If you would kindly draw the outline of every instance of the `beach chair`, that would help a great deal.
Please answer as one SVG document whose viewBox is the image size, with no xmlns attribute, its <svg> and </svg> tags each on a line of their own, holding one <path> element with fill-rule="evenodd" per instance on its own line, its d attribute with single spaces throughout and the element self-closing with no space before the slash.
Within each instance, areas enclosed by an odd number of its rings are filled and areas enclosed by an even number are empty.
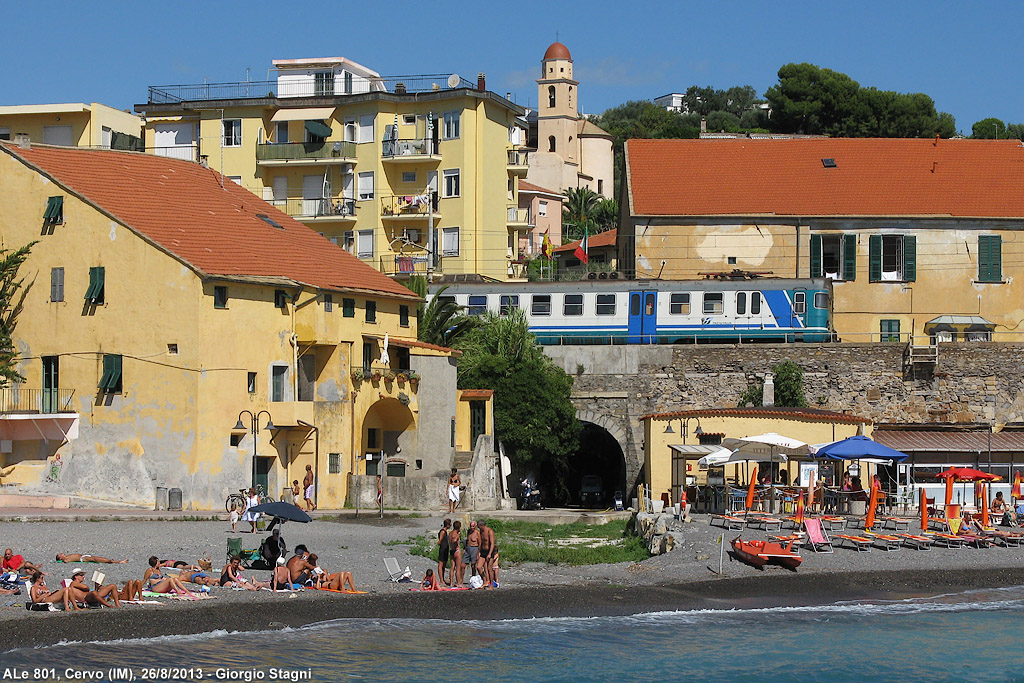
<svg viewBox="0 0 1024 683">
<path fill-rule="evenodd" d="M 807 535 L 807 541 L 812 550 L 817 553 L 830 553 L 834 552 L 832 542 L 828 535 L 819 518 L 806 518 L 804 521 L 804 529 Z"/>
<path fill-rule="evenodd" d="M 775 531 L 781 531 L 782 527 L 782 519 L 768 516 L 753 516 L 748 518 L 747 522 L 749 526 L 754 526 L 758 525 L 763 527 L 766 532 Z"/>
<path fill-rule="evenodd" d="M 903 541 L 905 546 L 913 548 L 920 551 L 931 551 L 932 540 L 931 537 L 907 533 L 902 534 L 897 534 Z"/>
<path fill-rule="evenodd" d="M 259 548 L 253 549 L 242 549 L 242 538 L 232 537 L 227 539 L 227 561 L 230 561 L 235 556 L 239 556 L 243 567 L 249 568 L 253 562 L 261 559 Z"/>
<path fill-rule="evenodd" d="M 965 545 L 965 540 L 962 536 L 941 532 L 932 532 L 930 535 L 935 543 L 940 543 L 946 547 L 952 549 L 962 549 Z"/>
<path fill-rule="evenodd" d="M 872 539 L 876 546 L 888 552 L 900 550 L 901 540 L 898 536 L 875 532 L 870 530 L 865 530 L 865 536 Z"/>
<path fill-rule="evenodd" d="M 396 558 L 384 558 L 385 567 L 389 575 L 390 580 L 395 583 L 411 578 L 411 570 L 409 566 L 402 570 Z"/>
<path fill-rule="evenodd" d="M 784 546 L 791 543 L 790 549 L 794 552 L 798 554 L 805 537 L 803 533 L 799 532 L 787 535 L 775 535 L 769 534 L 769 538 L 778 543 Z"/>
<path fill-rule="evenodd" d="M 715 526 L 718 521 L 718 525 L 729 530 L 742 530 L 745 523 L 745 520 L 741 517 L 733 515 L 723 514 L 710 515 L 709 525 Z"/>
<path fill-rule="evenodd" d="M 847 521 L 845 517 L 830 515 L 832 516 L 822 516 L 818 518 L 823 529 L 830 531 L 837 529 L 845 529 Z"/>
<path fill-rule="evenodd" d="M 844 545 L 848 542 L 853 548 L 859 552 L 870 552 L 874 541 L 869 537 L 844 534 L 839 534 L 834 537 L 841 539 L 840 544 Z"/>
<path fill-rule="evenodd" d="M 892 517 L 885 517 L 882 524 L 885 526 L 891 525 L 894 531 L 902 531 L 909 532 L 911 520 L 906 518 Z"/>
<path fill-rule="evenodd" d="M 1024 540 L 1024 534 L 1017 532 L 1008 532 L 997 529 L 992 526 L 984 526 L 979 521 L 975 520 L 973 524 L 976 530 L 982 535 L 993 540 L 1002 543 L 1004 547 L 1021 547 L 1022 540 Z"/>
</svg>

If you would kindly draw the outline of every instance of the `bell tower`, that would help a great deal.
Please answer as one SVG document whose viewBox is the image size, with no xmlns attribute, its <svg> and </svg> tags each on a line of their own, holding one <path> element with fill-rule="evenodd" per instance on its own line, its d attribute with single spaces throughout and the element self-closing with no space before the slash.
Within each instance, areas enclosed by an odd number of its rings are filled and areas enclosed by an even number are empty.
<svg viewBox="0 0 1024 683">
<path fill-rule="evenodd" d="M 579 118 L 577 102 L 578 82 L 573 79 L 573 60 L 567 47 L 558 41 L 547 48 L 542 61 L 542 74 L 538 81 L 538 95 L 537 140 L 538 152 L 558 154 L 566 164 L 578 165 L 580 158 L 580 143 L 577 136 Z M 566 169 L 567 180 L 563 180 L 562 187 L 576 187 L 576 168 Z"/>
</svg>

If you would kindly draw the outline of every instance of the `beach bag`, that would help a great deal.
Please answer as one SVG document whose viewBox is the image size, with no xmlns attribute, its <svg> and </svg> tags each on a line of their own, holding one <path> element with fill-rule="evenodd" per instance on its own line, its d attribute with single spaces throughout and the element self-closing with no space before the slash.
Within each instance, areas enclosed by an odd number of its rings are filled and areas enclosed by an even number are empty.
<svg viewBox="0 0 1024 683">
<path fill-rule="evenodd" d="M 202 571 L 212 571 L 212 559 L 208 553 L 198 560 L 198 564 Z"/>
<path fill-rule="evenodd" d="M 471 577 L 469 581 L 469 585 L 471 589 L 478 589 L 483 587 L 483 581 L 479 574 Z"/>
</svg>

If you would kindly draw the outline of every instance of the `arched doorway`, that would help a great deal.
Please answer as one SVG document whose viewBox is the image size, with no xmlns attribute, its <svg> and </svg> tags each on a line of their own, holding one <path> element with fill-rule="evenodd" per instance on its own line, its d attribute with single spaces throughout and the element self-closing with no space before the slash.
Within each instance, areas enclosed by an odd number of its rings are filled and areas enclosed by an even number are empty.
<svg viewBox="0 0 1024 683">
<path fill-rule="evenodd" d="M 413 457 L 418 452 L 417 434 L 414 425 L 414 417 L 409 407 L 395 398 L 385 397 L 373 403 L 367 411 L 362 422 L 360 455 L 363 461 L 363 473 L 368 475 L 397 476 L 405 476 Z"/>
<path fill-rule="evenodd" d="M 567 479 L 569 487 L 569 503 L 573 505 L 582 504 L 586 507 L 603 509 L 613 504 L 613 496 L 616 491 L 621 491 L 624 498 L 628 492 L 626 484 L 626 465 L 623 450 L 617 438 L 604 427 L 593 422 L 582 422 L 578 451 L 569 461 L 569 473 Z M 586 493 L 587 502 L 581 501 L 581 493 Z M 599 493 L 595 493 L 595 487 L 599 485 Z"/>
</svg>

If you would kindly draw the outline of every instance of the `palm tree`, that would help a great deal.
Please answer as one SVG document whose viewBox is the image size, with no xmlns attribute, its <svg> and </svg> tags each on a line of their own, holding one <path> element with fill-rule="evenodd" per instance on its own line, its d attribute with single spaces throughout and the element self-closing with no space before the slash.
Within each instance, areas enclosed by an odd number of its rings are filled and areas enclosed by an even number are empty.
<svg viewBox="0 0 1024 683">
<path fill-rule="evenodd" d="M 585 233 L 594 234 L 597 230 L 597 214 L 603 198 L 588 187 L 565 189 L 562 214 L 563 232 L 563 241 L 567 243 L 576 239 L 581 239 Z"/>
<path fill-rule="evenodd" d="M 438 290 L 430 301 L 425 304 L 421 304 L 417 311 L 418 323 L 418 331 L 417 338 L 421 341 L 432 344 L 449 347 L 461 336 L 478 325 L 477 318 L 465 315 L 460 307 L 453 298 L 442 296 L 448 287 L 447 285 Z"/>
</svg>

